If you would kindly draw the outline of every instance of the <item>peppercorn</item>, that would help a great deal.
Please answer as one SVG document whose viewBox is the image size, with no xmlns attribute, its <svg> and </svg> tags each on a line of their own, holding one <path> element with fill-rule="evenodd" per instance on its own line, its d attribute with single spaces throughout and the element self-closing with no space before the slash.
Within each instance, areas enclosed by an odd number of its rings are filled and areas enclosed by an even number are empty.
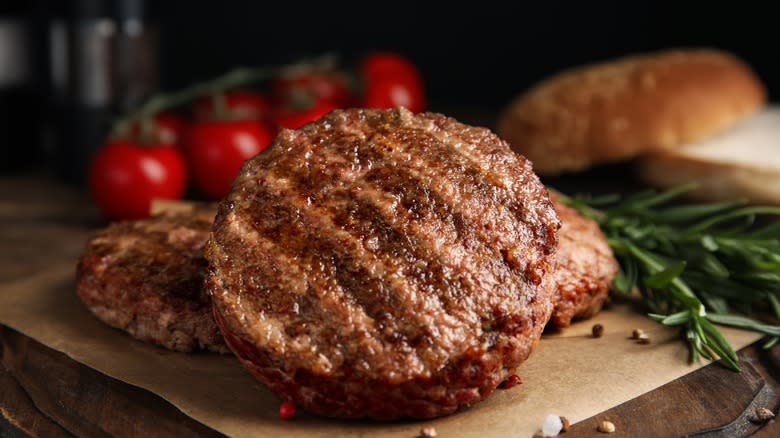
<svg viewBox="0 0 780 438">
<path fill-rule="evenodd" d="M 286 401 L 280 405 L 279 410 L 279 416 L 282 420 L 286 420 L 290 419 L 295 415 L 296 411 L 296 406 L 292 402 Z"/>
<path fill-rule="evenodd" d="M 768 421 L 774 418 L 775 415 L 770 409 L 763 407 L 755 409 L 755 414 L 753 418 L 751 418 L 754 422 L 763 423 Z"/>
<path fill-rule="evenodd" d="M 616 431 L 616 427 L 615 426 L 612 422 L 608 421 L 605 420 L 600 423 L 598 427 L 598 431 L 604 433 L 612 433 Z"/>
<path fill-rule="evenodd" d="M 522 378 L 516 374 L 511 374 L 507 379 L 502 382 L 501 387 L 503 389 L 508 389 L 521 384 L 523 383 Z"/>
<path fill-rule="evenodd" d="M 559 418 L 561 419 L 562 427 L 561 432 L 564 433 L 568 431 L 570 426 L 570 422 L 569 421 L 566 417 L 562 416 Z"/>
<path fill-rule="evenodd" d="M 598 338 L 602 337 L 604 330 L 604 328 L 602 324 L 594 324 L 592 328 L 592 334 L 594 338 Z"/>
</svg>

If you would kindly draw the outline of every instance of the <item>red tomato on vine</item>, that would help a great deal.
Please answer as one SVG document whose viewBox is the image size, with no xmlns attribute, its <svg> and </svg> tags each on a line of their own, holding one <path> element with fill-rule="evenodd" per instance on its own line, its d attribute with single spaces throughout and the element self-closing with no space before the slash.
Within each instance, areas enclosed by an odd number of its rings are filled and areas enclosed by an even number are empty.
<svg viewBox="0 0 780 438">
<path fill-rule="evenodd" d="M 370 108 L 393 108 L 402 106 L 416 113 L 425 110 L 425 98 L 422 77 L 416 66 L 408 59 L 399 54 L 390 52 L 375 52 L 367 55 L 362 59 L 359 68 L 359 72 L 364 85 L 363 106 Z"/>
<path fill-rule="evenodd" d="M 184 149 L 194 185 L 202 194 L 212 199 L 220 199 L 229 193 L 233 179 L 237 176 L 241 166 L 246 160 L 258 154 L 272 142 L 275 133 L 271 128 L 254 120 L 223 120 L 221 121 L 204 121 L 193 124 L 185 135 Z"/>
<path fill-rule="evenodd" d="M 178 149 L 170 145 L 142 145 L 124 140 L 114 140 L 104 145 L 95 156 L 90 165 L 88 180 L 88 188 L 93 199 L 102 213 L 111 220 L 137 219 L 149 216 L 153 199 L 179 199 L 184 194 L 187 184 L 187 174 L 185 160 Z"/>
</svg>

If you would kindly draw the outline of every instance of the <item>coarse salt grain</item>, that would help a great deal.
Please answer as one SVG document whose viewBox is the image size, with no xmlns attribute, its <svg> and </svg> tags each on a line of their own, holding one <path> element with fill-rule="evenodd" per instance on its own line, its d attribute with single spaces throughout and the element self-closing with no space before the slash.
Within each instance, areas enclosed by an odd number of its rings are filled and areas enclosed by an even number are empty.
<svg viewBox="0 0 780 438">
<path fill-rule="evenodd" d="M 427 438 L 433 438 L 437 437 L 437 432 L 435 428 L 431 427 L 425 427 L 421 429 L 420 433 L 420 437 Z"/>
<path fill-rule="evenodd" d="M 551 414 L 546 417 L 544 422 L 542 426 L 542 431 L 545 436 L 557 436 L 560 432 L 563 426 L 560 416 Z"/>
</svg>

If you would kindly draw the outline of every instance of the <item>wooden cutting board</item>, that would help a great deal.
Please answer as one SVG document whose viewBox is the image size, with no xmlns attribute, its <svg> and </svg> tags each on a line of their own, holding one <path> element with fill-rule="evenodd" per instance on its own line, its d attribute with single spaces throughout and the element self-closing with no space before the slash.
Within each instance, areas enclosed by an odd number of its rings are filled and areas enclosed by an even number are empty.
<svg viewBox="0 0 780 438">
<path fill-rule="evenodd" d="M 38 436 L 42 437 L 95 436 L 217 437 L 222 435 L 190 418 L 161 398 L 149 392 L 108 377 L 11 329 L 0 329 L 0 353 L 2 360 L 0 371 L 0 436 Z M 739 351 L 744 370 L 738 375 L 717 366 L 709 366 L 623 404 L 572 426 L 566 436 L 576 437 L 605 436 L 596 430 L 599 422 L 607 419 L 616 424 L 619 436 L 648 436 L 659 437 L 701 433 L 693 436 L 734 437 L 742 436 L 771 437 L 780 436 L 780 423 L 771 423 L 763 426 L 750 421 L 755 406 L 771 406 L 776 410 L 779 401 L 777 392 L 780 373 L 780 347 L 768 351 L 752 346 Z"/>
<path fill-rule="evenodd" d="M 70 432 L 78 435 L 99 436 L 107 433 L 120 436 L 143 435 L 167 436 L 216 435 L 214 431 L 189 418 L 158 396 L 101 374 L 12 330 L 4 329 L 2 333 L 2 356 L 3 368 L 0 372 L 0 430 L 49 436 Z M 759 428 L 749 421 L 754 405 L 759 404 L 777 410 L 778 361 L 779 347 L 768 352 L 749 347 L 741 352 L 745 371 L 738 375 L 716 366 L 709 366 L 575 425 L 572 429 L 572 436 L 596 434 L 594 425 L 605 418 L 613 421 L 624 436 L 672 436 L 727 425 L 727 429 L 719 431 L 720 436 L 739 436 Z M 89 231 L 100 224 L 83 197 L 59 186 L 33 180 L 0 181 L 0 219 L 4 226 L 0 232 L 0 240 L 6 250 L 0 257 L 0 284 L 45 271 L 54 261 L 77 256 Z M 761 430 L 769 436 L 780 436 L 776 423 Z M 606 357 L 603 364 L 604 372 L 609 372 L 612 358 Z M 601 394 L 594 390 L 593 399 L 597 401 Z M 516 415 L 512 411 L 501 415 Z"/>
</svg>

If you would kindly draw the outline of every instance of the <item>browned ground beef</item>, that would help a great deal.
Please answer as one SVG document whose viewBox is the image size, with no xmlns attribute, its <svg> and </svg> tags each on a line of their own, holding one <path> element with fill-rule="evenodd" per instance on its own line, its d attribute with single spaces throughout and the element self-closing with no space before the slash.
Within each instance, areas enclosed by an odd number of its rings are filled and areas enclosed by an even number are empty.
<svg viewBox="0 0 780 438">
<path fill-rule="evenodd" d="M 553 204 L 559 216 L 562 225 L 558 235 L 559 246 L 554 259 L 554 267 L 546 280 L 554 284 L 558 298 L 550 322 L 558 327 L 568 327 L 574 319 L 589 318 L 599 311 L 607 298 L 610 286 L 618 270 L 618 265 L 603 233 L 595 222 L 582 216 L 575 210 L 561 203 L 553 194 Z"/>
<path fill-rule="evenodd" d="M 86 247 L 77 267 L 77 292 L 82 301 L 102 321 L 127 332 L 135 338 L 163 346 L 172 350 L 187 352 L 203 349 L 220 352 L 228 351 L 213 317 L 209 298 L 203 288 L 203 277 L 207 266 L 202 254 L 202 247 L 208 238 L 215 211 L 215 207 L 199 207 L 193 212 L 165 213 L 136 221 L 117 222 L 96 233 Z"/>
<path fill-rule="evenodd" d="M 297 131 L 283 130 L 273 145 L 243 166 L 230 195 L 222 201 L 205 254 L 210 264 L 207 282 L 219 323 L 232 350 L 263 384 L 313 413 L 337 417 L 390 419 L 409 416 L 423 418 L 445 415 L 488 396 L 533 350 L 552 311 L 554 289 L 540 286 L 555 246 L 559 223 L 548 194 L 525 159 L 511 152 L 506 143 L 485 129 L 467 126 L 438 114 L 414 115 L 404 110 L 339 110 Z"/>
</svg>

